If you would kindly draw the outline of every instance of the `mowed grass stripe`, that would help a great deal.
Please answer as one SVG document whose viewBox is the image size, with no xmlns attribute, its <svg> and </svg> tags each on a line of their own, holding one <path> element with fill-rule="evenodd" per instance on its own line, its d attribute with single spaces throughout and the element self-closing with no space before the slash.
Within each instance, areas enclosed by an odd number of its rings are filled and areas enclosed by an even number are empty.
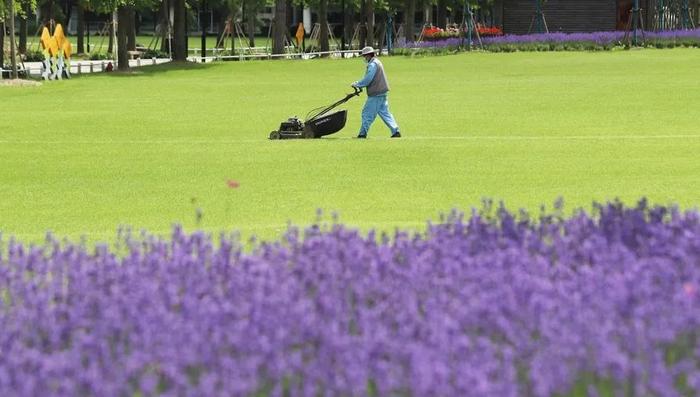
<svg viewBox="0 0 700 397">
<path fill-rule="evenodd" d="M 504 200 L 507 206 L 536 210 L 562 196 L 569 207 L 590 208 L 591 201 L 618 198 L 632 202 L 645 195 L 654 202 L 696 206 L 699 200 L 698 121 L 692 110 L 698 106 L 695 66 L 700 57 L 697 49 L 608 53 L 471 54 L 430 58 L 383 58 L 392 84 L 391 105 L 406 138 L 390 141 L 385 126 L 378 120 L 366 141 L 354 141 L 363 99 L 350 101 L 348 127 L 332 137 L 310 141 L 269 142 L 266 135 L 287 117 L 336 100 L 349 90 L 346 84 L 361 77 L 363 66 L 359 60 L 324 60 L 308 62 L 234 62 L 211 65 L 148 67 L 129 76 L 107 75 L 84 76 L 68 82 L 47 83 L 37 88 L 0 90 L 3 112 L 0 121 L 0 231 L 39 241 L 47 229 L 66 236 L 111 240 L 121 224 L 163 233 L 175 222 L 212 231 L 237 229 L 271 238 L 279 235 L 289 221 L 304 225 L 314 220 L 317 207 L 340 213 L 340 220 L 367 229 L 392 230 L 395 226 L 418 227 L 454 207 L 466 210 L 479 205 L 484 197 Z M 229 178 L 241 182 L 238 190 L 227 187 Z M 203 213 L 200 223 L 195 222 L 197 208 Z"/>
<path fill-rule="evenodd" d="M 611 140 L 615 141 L 634 140 L 665 140 L 688 139 L 700 139 L 700 135 L 599 135 L 577 136 L 553 136 L 523 135 L 515 135 L 513 136 L 465 136 L 461 137 L 457 136 L 403 137 L 402 141 L 421 140 L 430 140 L 437 141 L 444 140 L 448 141 L 461 140 Z M 92 145 L 133 144 L 186 145 L 193 144 L 200 145 L 223 144 L 261 144 L 262 139 L 236 140 L 202 140 L 196 139 L 190 140 L 184 139 L 180 139 L 176 141 L 164 140 L 113 140 L 91 141 L 28 141 L 10 140 L 0 141 L 0 144 L 51 145 L 74 144 Z M 356 137 L 326 137 L 323 141 L 339 141 L 354 140 Z M 274 142 L 270 143 L 280 145 L 285 143 L 278 143 Z M 387 137 L 380 138 L 372 139 L 391 139 Z"/>
</svg>

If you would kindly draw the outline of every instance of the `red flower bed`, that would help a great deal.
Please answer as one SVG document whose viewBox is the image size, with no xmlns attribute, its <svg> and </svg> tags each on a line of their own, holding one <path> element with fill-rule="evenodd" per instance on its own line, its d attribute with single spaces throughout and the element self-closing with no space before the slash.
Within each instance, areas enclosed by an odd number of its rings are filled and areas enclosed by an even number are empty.
<svg viewBox="0 0 700 397">
<path fill-rule="evenodd" d="M 425 41 L 435 41 L 461 37 L 463 30 L 457 27 L 449 27 L 445 29 L 433 26 L 423 28 L 422 36 Z M 480 36 L 485 37 L 501 36 L 503 33 L 502 29 L 498 27 L 489 27 L 477 24 L 476 29 Z"/>
<path fill-rule="evenodd" d="M 491 27 L 487 27 L 479 24 L 477 24 L 476 28 L 480 36 L 485 37 L 502 36 L 504 31 L 500 28 L 496 26 Z"/>
</svg>

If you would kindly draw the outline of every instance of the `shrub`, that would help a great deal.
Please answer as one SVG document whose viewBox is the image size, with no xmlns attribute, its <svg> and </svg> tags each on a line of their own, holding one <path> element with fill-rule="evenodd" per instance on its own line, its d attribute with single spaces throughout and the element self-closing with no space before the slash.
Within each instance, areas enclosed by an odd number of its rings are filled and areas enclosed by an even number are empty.
<svg viewBox="0 0 700 397">
<path fill-rule="evenodd" d="M 44 61 L 44 55 L 42 51 L 40 50 L 34 50 L 28 49 L 24 57 L 24 61 L 27 62 L 40 62 Z"/>
<path fill-rule="evenodd" d="M 153 49 L 147 49 L 142 53 L 141 57 L 144 58 L 169 58 L 169 54 L 166 53 L 162 51 Z"/>
<path fill-rule="evenodd" d="M 89 54 L 89 59 L 92 60 L 106 60 L 111 59 L 111 54 L 102 52 L 93 52 Z"/>
</svg>

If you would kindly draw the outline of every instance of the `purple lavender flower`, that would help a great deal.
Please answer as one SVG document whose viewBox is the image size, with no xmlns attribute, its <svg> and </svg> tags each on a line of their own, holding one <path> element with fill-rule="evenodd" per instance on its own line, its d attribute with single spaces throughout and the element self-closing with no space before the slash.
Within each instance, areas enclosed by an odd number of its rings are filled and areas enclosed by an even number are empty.
<svg viewBox="0 0 700 397">
<path fill-rule="evenodd" d="M 516 215 L 502 207 L 487 207 L 468 216 L 453 211 L 420 236 L 398 231 L 392 236 L 364 235 L 340 224 L 312 226 L 303 232 L 292 227 L 281 241 L 260 244 L 245 253 L 237 240 L 175 229 L 169 239 L 136 238 L 124 231 L 118 253 L 105 246 L 88 247 L 61 243 L 50 237 L 44 246 L 28 246 L 12 240 L 1 245 L 0 260 L 0 395 L 26 396 L 125 395 L 192 396 L 296 395 L 533 396 L 567 395 L 577 384 L 593 396 L 633 390 L 635 395 L 688 395 L 700 392 L 700 345 L 697 340 L 700 323 L 700 213 L 665 207 L 653 207 L 643 200 L 633 208 L 617 202 L 594 206 L 593 214 L 579 211 L 566 218 L 560 212 Z"/>
<path fill-rule="evenodd" d="M 625 31 L 606 31 L 604 32 L 576 33 L 562 33 L 558 32 L 521 35 L 515 35 L 509 34 L 500 36 L 484 37 L 481 41 L 486 48 L 497 45 L 504 45 L 521 46 L 527 44 L 546 44 L 559 45 L 567 43 L 592 43 L 601 47 L 624 43 Z M 662 41 L 694 40 L 700 42 L 700 28 L 691 30 L 679 30 L 656 32 L 643 32 L 644 36 L 647 40 Z M 406 43 L 401 47 L 408 48 L 435 48 L 458 47 L 467 42 L 461 38 L 451 38 L 438 41 L 410 42 Z M 472 37 L 472 45 L 478 44 L 476 37 Z"/>
</svg>

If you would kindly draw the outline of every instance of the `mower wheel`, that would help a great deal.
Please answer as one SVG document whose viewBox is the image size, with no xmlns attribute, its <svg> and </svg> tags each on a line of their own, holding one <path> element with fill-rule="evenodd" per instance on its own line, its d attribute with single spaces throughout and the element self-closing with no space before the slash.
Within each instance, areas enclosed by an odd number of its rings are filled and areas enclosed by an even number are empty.
<svg viewBox="0 0 700 397">
<path fill-rule="evenodd" d="M 272 131 L 269 136 L 269 139 L 274 140 L 280 139 L 281 137 L 280 133 L 277 131 Z"/>
</svg>

